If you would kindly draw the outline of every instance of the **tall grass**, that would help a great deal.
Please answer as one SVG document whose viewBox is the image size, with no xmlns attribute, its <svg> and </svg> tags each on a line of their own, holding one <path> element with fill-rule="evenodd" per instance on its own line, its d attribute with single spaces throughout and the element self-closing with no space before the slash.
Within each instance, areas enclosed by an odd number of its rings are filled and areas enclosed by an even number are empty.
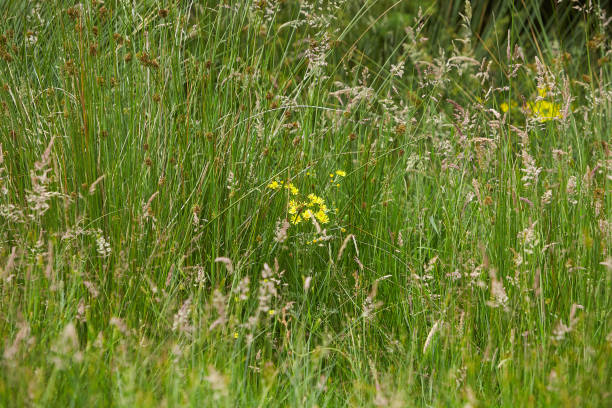
<svg viewBox="0 0 612 408">
<path fill-rule="evenodd" d="M 612 401 L 612 302 L 611 137 L 612 105 L 610 13 L 596 4 L 529 2 L 428 2 L 192 1 L 95 1 L 0 2 L 0 321 L 0 406 L 608 406 Z"/>
</svg>

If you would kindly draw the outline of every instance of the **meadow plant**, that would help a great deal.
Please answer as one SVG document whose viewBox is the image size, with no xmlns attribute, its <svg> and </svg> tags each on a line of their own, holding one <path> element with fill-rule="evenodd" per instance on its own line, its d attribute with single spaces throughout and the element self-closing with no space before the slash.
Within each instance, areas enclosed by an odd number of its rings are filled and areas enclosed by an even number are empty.
<svg viewBox="0 0 612 408">
<path fill-rule="evenodd" d="M 0 406 L 394 406 L 611 406 L 612 372 L 612 145 L 612 20 L 604 2 L 416 1 L 201 1 L 167 2 L 113 0 L 0 2 L 0 244 Z"/>
</svg>

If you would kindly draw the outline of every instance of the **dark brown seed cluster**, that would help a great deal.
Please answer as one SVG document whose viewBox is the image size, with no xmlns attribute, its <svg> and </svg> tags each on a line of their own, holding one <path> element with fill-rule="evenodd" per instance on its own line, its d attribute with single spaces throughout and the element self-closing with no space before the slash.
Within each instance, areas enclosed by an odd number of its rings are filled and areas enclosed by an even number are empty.
<svg viewBox="0 0 612 408">
<path fill-rule="evenodd" d="M 147 52 L 141 52 L 137 54 L 138 61 L 139 60 L 140 61 L 142 65 L 148 68 L 159 68 L 159 62 L 155 59 L 150 56 Z"/>
</svg>

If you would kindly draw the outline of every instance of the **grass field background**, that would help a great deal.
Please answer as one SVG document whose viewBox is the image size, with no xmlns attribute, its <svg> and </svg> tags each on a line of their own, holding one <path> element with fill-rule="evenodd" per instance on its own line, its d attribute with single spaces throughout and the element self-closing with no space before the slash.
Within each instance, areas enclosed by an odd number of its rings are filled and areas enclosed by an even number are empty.
<svg viewBox="0 0 612 408">
<path fill-rule="evenodd" d="M 612 144 L 612 11 L 594 2 L 560 1 L 217 1 L 0 1 L 0 406 L 236 407 L 259 406 L 603 407 L 612 405 Z"/>
</svg>

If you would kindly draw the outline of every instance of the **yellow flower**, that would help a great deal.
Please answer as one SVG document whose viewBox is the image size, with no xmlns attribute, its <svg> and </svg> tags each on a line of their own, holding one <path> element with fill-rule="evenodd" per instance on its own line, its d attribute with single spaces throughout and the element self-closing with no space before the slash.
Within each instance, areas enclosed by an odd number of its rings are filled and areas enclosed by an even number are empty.
<svg viewBox="0 0 612 408">
<path fill-rule="evenodd" d="M 273 181 L 267 185 L 267 188 L 274 190 L 281 188 L 281 186 L 277 181 Z"/>
<path fill-rule="evenodd" d="M 296 214 L 299 204 L 294 200 L 290 200 L 288 204 L 288 210 L 289 214 Z"/>
<path fill-rule="evenodd" d="M 325 224 L 329 222 L 329 218 L 325 212 L 321 209 L 315 213 L 315 216 L 317 219 L 321 224 Z"/>
<path fill-rule="evenodd" d="M 346 172 L 342 170 L 336 170 L 336 175 L 341 176 L 339 177 L 344 177 L 346 176 Z"/>
<path fill-rule="evenodd" d="M 301 215 L 304 220 L 310 219 L 311 215 L 312 217 L 312 212 L 308 209 L 303 212 L 302 213 Z"/>
<path fill-rule="evenodd" d="M 562 117 L 560 110 L 560 105 L 548 101 L 543 100 L 535 102 L 527 102 L 527 108 L 535 118 L 542 122 L 550 121 L 551 120 Z"/>
<path fill-rule="evenodd" d="M 238 333 L 236 332 L 235 331 L 233 335 L 236 340 L 238 337 Z"/>
<path fill-rule="evenodd" d="M 268 312 L 270 316 L 273 316 L 275 314 L 275 310 L 271 309 L 272 310 L 268 310 L 270 311 Z"/>
<path fill-rule="evenodd" d="M 509 109 L 509 105 L 505 102 L 501 104 L 500 107 L 503 113 L 507 112 Z"/>
<path fill-rule="evenodd" d="M 308 195 L 308 197 L 310 201 L 308 204 L 309 207 L 311 207 L 315 205 L 320 205 L 318 206 L 324 205 L 324 202 L 322 198 L 312 193 Z"/>
<path fill-rule="evenodd" d="M 299 193 L 299 189 L 295 187 L 296 186 L 291 183 L 287 183 L 285 186 L 285 188 L 289 190 L 291 194 L 292 195 L 294 196 L 298 194 Z"/>
<path fill-rule="evenodd" d="M 538 88 L 537 91 L 539 96 L 543 98 L 546 97 L 547 93 L 547 89 L 545 88 Z"/>
<path fill-rule="evenodd" d="M 302 219 L 301 215 L 297 214 L 295 214 L 290 218 L 290 222 L 295 225 L 299 224 L 302 220 Z"/>
<path fill-rule="evenodd" d="M 346 230 L 343 226 L 341 229 L 342 234 L 343 233 L 347 231 Z"/>
</svg>

